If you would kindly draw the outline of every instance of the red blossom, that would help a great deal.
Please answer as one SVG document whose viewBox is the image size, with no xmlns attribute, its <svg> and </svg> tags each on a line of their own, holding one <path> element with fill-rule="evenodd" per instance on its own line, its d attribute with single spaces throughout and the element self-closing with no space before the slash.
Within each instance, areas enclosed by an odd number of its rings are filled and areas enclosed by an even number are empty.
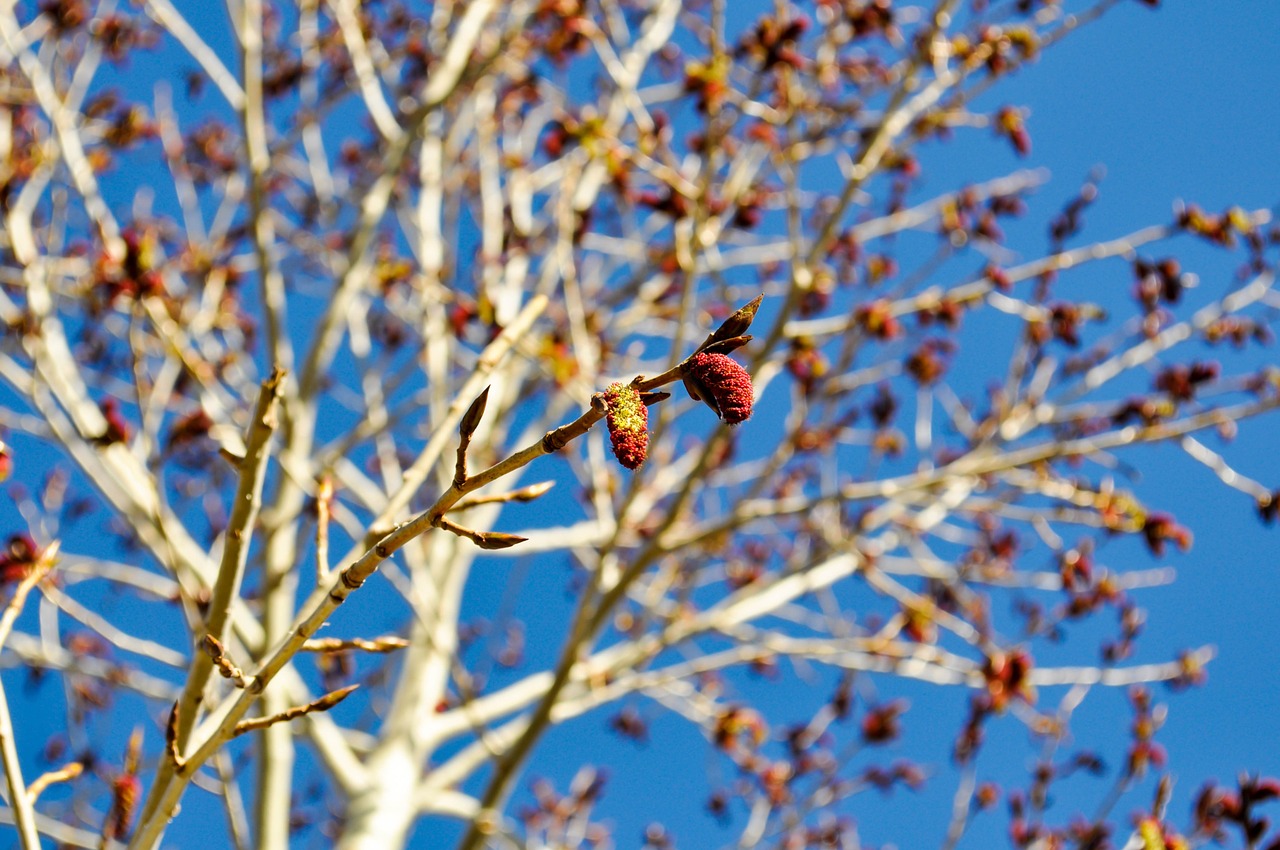
<svg viewBox="0 0 1280 850">
<path fill-rule="evenodd" d="M 122 774 L 115 779 L 112 784 L 112 805 L 111 816 L 113 837 L 120 839 L 127 837 L 130 823 L 141 791 L 141 784 L 137 776 L 129 774 Z"/>
<path fill-rule="evenodd" d="M 1192 535 L 1189 529 L 1176 523 L 1171 516 L 1156 513 L 1148 516 L 1144 522 L 1142 531 L 1149 549 L 1157 558 L 1164 555 L 1166 541 L 1173 541 L 1180 551 L 1185 552 L 1189 550 L 1192 542 Z"/>
<path fill-rule="evenodd" d="M 753 405 L 753 389 L 750 375 L 743 367 L 727 355 L 700 353 L 691 358 L 687 363 L 684 370 L 686 387 L 694 399 L 706 401 L 723 421 L 731 425 L 739 424 L 751 417 Z"/>
<path fill-rule="evenodd" d="M 0 585 L 18 582 L 26 577 L 41 555 L 41 550 L 30 535 L 23 533 L 11 536 L 4 551 L 0 556 Z"/>
<path fill-rule="evenodd" d="M 610 435 L 613 453 L 621 465 L 630 470 L 635 470 L 643 464 L 647 456 L 648 440 L 647 425 L 648 419 L 647 408 L 636 389 L 616 382 L 606 390 L 607 417 L 606 422 Z"/>
<path fill-rule="evenodd" d="M 869 744 L 883 744 L 897 739 L 901 733 L 900 717 L 908 708 L 907 701 L 898 699 L 887 703 L 870 707 L 862 722 L 862 740 Z"/>
<path fill-rule="evenodd" d="M 102 446 L 126 442 L 130 439 L 131 430 L 119 407 L 119 403 L 113 398 L 106 398 L 99 403 L 99 408 L 106 422 L 104 432 L 97 438 L 97 442 Z"/>
</svg>

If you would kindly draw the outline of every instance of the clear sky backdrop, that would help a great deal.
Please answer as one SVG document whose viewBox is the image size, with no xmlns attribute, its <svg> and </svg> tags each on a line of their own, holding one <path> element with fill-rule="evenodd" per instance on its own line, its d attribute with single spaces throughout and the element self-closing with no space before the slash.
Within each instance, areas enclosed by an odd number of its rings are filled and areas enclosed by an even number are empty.
<svg viewBox="0 0 1280 850">
<path fill-rule="evenodd" d="M 1088 213 L 1085 238 L 1108 238 L 1169 219 L 1172 202 L 1180 197 L 1215 212 L 1230 204 L 1272 209 L 1280 199 L 1280 4 L 1271 0 L 1172 0 L 1156 12 L 1129 1 L 996 89 L 998 102 L 1029 106 L 1034 152 L 1024 164 L 998 142 L 925 150 L 926 194 L 940 193 L 1026 165 L 1049 167 L 1054 180 L 1036 194 L 1026 225 L 1011 226 L 1011 247 L 1030 257 L 1044 248 L 1043 225 L 1094 166 L 1106 166 L 1101 199 Z M 1245 496 L 1228 490 L 1173 448 L 1158 448 L 1134 457 L 1145 465 L 1144 487 L 1197 533 L 1192 554 L 1166 559 L 1179 569 L 1177 584 L 1140 595 L 1149 617 L 1139 660 L 1163 660 L 1182 648 L 1210 643 L 1219 647 L 1207 687 L 1167 697 L 1173 711 L 1158 739 L 1169 748 L 1179 785 L 1173 815 L 1184 821 L 1187 800 L 1205 777 L 1229 780 L 1240 770 L 1280 773 L 1280 658 L 1272 637 L 1280 617 L 1280 529 L 1263 530 Z M 654 723 L 652 744 L 642 749 L 605 734 L 606 714 L 593 714 L 546 737 L 531 774 L 549 776 L 562 786 L 584 760 L 611 766 L 604 816 L 615 824 L 618 847 L 638 847 L 644 824 L 661 818 L 685 850 L 721 846 L 735 837 L 699 812 L 717 769 L 688 726 L 647 710 Z M 937 846 L 949 811 L 952 785 L 944 764 L 964 695 L 920 692 L 907 719 L 908 738 L 891 754 L 942 763 L 944 773 L 919 794 L 865 795 L 844 809 L 857 818 L 864 842 L 909 848 Z M 1079 718 L 1081 736 L 1116 761 L 1121 755 L 1130 716 L 1122 693 L 1096 696 Z M 1280 488 L 1274 423 L 1246 425 L 1228 455 L 1253 477 Z M 1025 775 L 1033 753 L 1020 726 L 1007 722 L 993 727 L 997 739 L 982 766 L 1007 782 Z M 214 0 L 178 0 L 177 5 L 212 42 L 229 51 L 224 10 Z M 1190 249 L 1191 267 L 1207 285 L 1225 286 L 1234 268 L 1218 253 Z M 526 580 L 526 593 L 553 598 L 564 591 L 564 571 L 534 569 Z M 1003 815 L 978 824 L 965 847 L 1002 846 Z M 204 848 L 197 816 L 177 821 L 168 845 Z M 1060 804 L 1090 809 L 1105 786 L 1097 782 L 1064 790 Z M 447 847 L 453 828 L 427 823 L 415 834 L 415 848 Z M 18 700 L 18 729 L 42 730 L 48 722 L 33 702 Z M 1117 569 L 1152 564 L 1136 546 L 1107 552 Z M 191 791 L 187 813 L 218 817 L 201 791 Z M 673 757 L 666 743 L 683 741 L 693 755 Z M 174 63 L 175 90 L 191 64 Z M 1124 812 L 1150 799 L 1145 792 L 1120 807 Z M 497 600 L 479 587 L 481 609 Z M 9 672 L 4 681 L 12 694 L 19 679 Z M 1118 303 L 1129 299 L 1128 289 L 1112 293 Z"/>
<path fill-rule="evenodd" d="M 1029 107 L 1033 152 L 1025 161 L 985 138 L 953 147 L 933 145 L 922 152 L 926 180 L 915 197 L 926 197 L 1027 166 L 1046 166 L 1054 179 L 1036 193 L 1024 222 L 1008 227 L 1010 247 L 1028 259 L 1045 249 L 1047 222 L 1096 166 L 1106 168 L 1099 201 L 1086 214 L 1087 230 L 1070 244 L 1119 236 L 1149 224 L 1167 222 L 1178 198 L 1216 212 L 1232 204 L 1275 210 L 1280 199 L 1280 3 L 1251 0 L 1174 1 L 1154 12 L 1138 2 L 1125 3 L 1048 52 L 1036 64 L 994 88 L 984 106 L 1010 103 Z M 1178 582 L 1137 596 L 1149 617 L 1136 662 L 1165 660 L 1184 648 L 1213 644 L 1218 650 L 1206 687 L 1175 694 L 1157 685 L 1155 695 L 1170 706 L 1169 720 L 1157 739 L 1169 749 L 1176 791 L 1170 814 L 1180 826 L 1188 821 L 1190 800 L 1206 778 L 1230 784 L 1239 771 L 1280 773 L 1280 656 L 1271 637 L 1280 614 L 1280 530 L 1260 526 L 1249 498 L 1223 486 L 1209 472 L 1169 445 L 1126 456 L 1144 469 L 1140 490 L 1196 531 L 1192 553 L 1153 560 L 1138 544 L 1107 547 L 1104 561 L 1121 571 L 1166 563 L 1178 568 Z M 711 785 L 730 776 L 715 758 L 702 756 L 684 721 L 671 721 L 649 708 L 654 743 L 645 749 L 611 738 L 584 737 L 581 725 L 548 734 L 532 775 L 550 776 L 562 789 L 584 759 L 611 766 L 604 811 L 615 825 L 619 848 L 638 846 L 645 823 L 661 818 L 683 849 L 731 845 L 738 835 L 694 811 Z M 881 696 L 909 693 L 914 704 L 906 719 L 907 738 L 879 760 L 910 758 L 934 762 L 942 772 L 920 794 L 862 795 L 842 810 L 857 819 L 861 840 L 874 846 L 937 847 L 944 833 L 955 783 L 945 761 L 963 709 L 963 695 L 886 685 Z M 1092 694 L 1076 718 L 1077 745 L 1098 749 L 1112 768 L 1106 780 L 1074 780 L 1055 787 L 1054 820 L 1066 821 L 1065 811 L 1094 812 L 1124 755 L 1131 715 L 1124 690 Z M 982 776 L 1025 787 L 1036 750 L 1022 726 L 1006 719 L 991 726 L 989 750 L 980 761 Z M 1245 472 L 1270 486 L 1280 486 L 1275 422 L 1246 423 L 1232 447 L 1212 442 Z M 1186 239 L 1143 255 L 1182 255 L 1210 292 L 1229 288 L 1240 256 L 1206 250 Z M 962 847 L 1007 846 L 1004 811 L 977 818 Z M 1128 281 L 1120 288 L 1088 295 L 1123 312 L 1132 301 Z M 1117 807 L 1118 821 L 1151 802 L 1151 781 Z M 730 3 L 730 31 L 751 23 L 755 14 Z M 431 848 L 449 831 L 424 827 L 414 847 Z M 1062 296 L 1090 283 L 1089 271 L 1063 277 Z M 1064 655 L 1091 664 L 1087 638 Z M 606 714 L 588 717 L 587 733 L 604 728 Z M 686 743 L 698 755 L 672 758 L 671 748 Z M 785 692 L 774 704 L 785 718 Z M 561 576 L 544 579 L 559 590 Z M 1103 614 L 1106 631 L 1116 625 Z M 1274 345 L 1263 356 L 1275 361 Z"/>
</svg>

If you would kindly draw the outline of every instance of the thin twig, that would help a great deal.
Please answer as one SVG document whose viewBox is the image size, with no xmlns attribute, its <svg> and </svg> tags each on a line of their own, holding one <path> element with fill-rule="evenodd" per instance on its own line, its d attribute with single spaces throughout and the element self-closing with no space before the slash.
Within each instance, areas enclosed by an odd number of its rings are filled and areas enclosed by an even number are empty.
<svg viewBox="0 0 1280 850">
<path fill-rule="evenodd" d="M 306 641 L 300 651 L 322 653 L 335 652 L 353 649 L 376 653 L 386 653 L 396 651 L 408 647 L 411 643 L 406 639 L 394 636 L 385 636 L 371 639 L 359 638 L 343 639 L 335 638 L 313 639 Z"/>
<path fill-rule="evenodd" d="M 29 794 L 24 784 L 11 717 L 4 689 L 0 685 L 0 758 L 4 766 L 10 806 L 13 810 L 15 825 L 24 850 L 40 850 L 39 832 L 36 824 L 33 803 L 35 795 Z M 0 620 L 0 648 L 4 644 L 31 590 L 52 569 L 59 544 L 55 541 L 42 551 L 15 590 Z"/>
<path fill-rule="evenodd" d="M 316 585 L 320 586 L 328 580 L 330 572 L 329 555 L 329 529 L 331 510 L 331 504 L 334 494 L 333 478 L 326 472 L 319 477 L 315 498 L 317 521 L 315 540 L 315 555 Z"/>
<path fill-rule="evenodd" d="M 281 722 L 287 722 L 314 712 L 328 711 L 358 689 L 360 685 L 351 685 L 331 692 L 305 705 L 292 707 L 282 712 L 269 716 L 239 721 L 234 728 L 233 736 L 237 736 L 252 731 L 263 729 Z"/>
<path fill-rule="evenodd" d="M 83 774 L 84 766 L 82 762 L 77 761 L 69 763 L 58 769 L 47 772 L 36 778 L 27 788 L 27 794 L 30 801 L 33 805 L 43 790 L 52 784 L 71 781 Z"/>
</svg>

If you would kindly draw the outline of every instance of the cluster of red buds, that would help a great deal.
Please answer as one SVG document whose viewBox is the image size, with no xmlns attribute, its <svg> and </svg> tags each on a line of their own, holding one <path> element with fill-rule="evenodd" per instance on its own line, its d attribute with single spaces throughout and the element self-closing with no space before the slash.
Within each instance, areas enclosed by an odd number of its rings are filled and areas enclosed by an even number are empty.
<svg viewBox="0 0 1280 850">
<path fill-rule="evenodd" d="M 1120 601 L 1119 606 L 1119 634 L 1115 640 L 1104 641 L 1100 647 L 1100 655 L 1106 664 L 1113 665 L 1132 656 L 1136 643 L 1146 625 L 1146 611 L 1130 601 Z"/>
<path fill-rule="evenodd" d="M 1203 339 L 1208 344 L 1215 345 L 1225 340 L 1230 342 L 1235 348 L 1243 348 L 1249 340 L 1265 345 L 1273 341 L 1273 335 L 1267 326 L 1253 319 L 1230 315 L 1221 317 L 1205 327 L 1203 331 Z"/>
<path fill-rule="evenodd" d="M 1192 532 L 1184 526 L 1177 524 L 1172 517 L 1166 514 L 1155 513 L 1146 517 L 1143 525 L 1142 532 L 1148 547 L 1154 556 L 1160 557 L 1164 555 L 1166 541 L 1172 541 L 1180 551 L 1186 552 L 1190 549 L 1192 542 Z"/>
<path fill-rule="evenodd" d="M 191 169 L 193 178 L 199 181 L 212 182 L 233 172 L 239 167 L 236 143 L 229 127 L 214 120 L 194 128 L 185 138 L 182 148 L 185 158 L 185 165 Z"/>
<path fill-rule="evenodd" d="M 1258 512 L 1263 524 L 1271 525 L 1280 514 L 1280 490 L 1276 490 L 1258 500 Z"/>
<path fill-rule="evenodd" d="M 1059 572 L 1065 592 L 1070 596 L 1062 615 L 1067 618 L 1078 619 L 1105 605 L 1125 606 L 1127 602 L 1124 592 L 1111 574 L 1104 570 L 1096 571 L 1092 553 L 1092 543 L 1085 539 L 1078 547 L 1067 551 L 1059 558 Z"/>
<path fill-rule="evenodd" d="M 1036 322 L 1029 326 L 1029 334 L 1036 343 L 1045 344 L 1050 336 L 1071 348 L 1079 348 L 1081 344 L 1080 332 L 1085 322 L 1090 320 L 1105 319 L 1105 312 L 1094 305 L 1069 302 L 1055 302 L 1049 305 L 1049 323 Z"/>
<path fill-rule="evenodd" d="M 1007 653 L 997 651 L 988 657 L 982 671 L 987 684 L 987 694 L 991 709 L 1000 713 L 1014 698 L 1029 703 L 1034 702 L 1035 692 L 1029 681 L 1029 675 L 1033 665 L 1030 657 L 1024 650 Z"/>
<path fill-rule="evenodd" d="M 907 711 L 909 705 L 905 699 L 897 699 L 883 704 L 869 706 L 861 724 L 861 736 L 864 743 L 875 745 L 889 743 L 899 738 L 902 732 L 900 717 Z"/>
<path fill-rule="evenodd" d="M 868 335 L 883 341 L 890 341 L 902 335 L 903 331 L 901 323 L 892 313 L 892 305 L 886 298 L 861 304 L 856 307 L 854 317 L 856 322 Z"/>
<path fill-rule="evenodd" d="M 987 280 L 998 290 L 1002 292 L 1007 292 L 1011 290 L 1013 286 L 1013 281 L 1005 270 L 995 265 L 988 265 L 983 271 L 983 277 Z"/>
<path fill-rule="evenodd" d="M 1155 424 L 1172 415 L 1176 412 L 1173 404 L 1167 400 L 1139 396 L 1128 399 L 1113 412 L 1110 418 L 1113 425 L 1124 425 L 1132 421 L 1139 421 L 1148 426 Z"/>
<path fill-rule="evenodd" d="M 983 202 L 973 189 L 965 189 L 944 203 L 939 213 L 939 231 L 956 246 L 961 246 L 972 240 L 980 240 L 997 243 L 1004 241 L 1004 233 L 999 224 L 1000 218 L 1017 217 L 1027 212 L 1025 202 L 1016 194 L 994 195 Z M 993 281 L 1003 289 L 1007 287 L 1008 281 L 999 281 L 992 277 Z"/>
<path fill-rule="evenodd" d="M 141 781 L 138 776 L 139 760 L 142 741 L 142 736 L 140 728 L 131 735 L 126 751 L 123 768 L 111 781 L 112 800 L 103 831 L 103 836 L 118 839 L 127 838 L 132 820 L 142 793 Z"/>
<path fill-rule="evenodd" d="M 214 422 L 202 407 L 197 409 L 178 418 L 172 425 L 165 443 L 165 453 L 169 454 L 182 448 L 196 444 L 208 436 Z"/>
<path fill-rule="evenodd" d="M 925 773 L 922 767 L 913 763 L 905 761 L 896 761 L 888 769 L 877 766 L 871 766 L 864 771 L 862 776 L 865 781 L 884 793 L 891 791 L 894 785 L 899 784 L 913 790 L 919 790 L 925 783 Z"/>
<path fill-rule="evenodd" d="M 150 227 L 141 229 L 129 228 L 122 232 L 121 237 L 125 247 L 124 258 L 116 259 L 104 251 L 94 261 L 94 281 L 96 288 L 103 292 L 109 305 L 121 298 L 136 298 L 163 293 L 164 289 L 163 279 L 157 268 L 159 264 L 159 233 Z"/>
<path fill-rule="evenodd" d="M 76 29 L 83 25 L 91 15 L 85 0 L 43 0 L 39 7 L 41 13 L 46 16 L 54 32 L 60 35 Z"/>
<path fill-rule="evenodd" d="M 1173 400 L 1179 402 L 1188 401 L 1192 399 L 1200 385 L 1217 379 L 1220 372 L 1220 366 L 1214 362 L 1195 361 L 1189 364 L 1175 364 L 1161 371 L 1155 378 L 1154 387 L 1156 391 L 1167 393 Z"/>
<path fill-rule="evenodd" d="M 688 63 L 685 69 L 684 90 L 695 96 L 698 111 L 703 114 L 715 114 L 728 96 L 730 89 L 728 78 L 731 65 L 728 55 L 724 54 L 719 58 L 705 63 L 695 61 Z"/>
<path fill-rule="evenodd" d="M 110 61 L 118 65 L 125 62 L 130 52 L 136 47 L 148 49 L 155 47 L 159 41 L 159 34 L 145 25 L 142 20 L 124 15 L 113 14 L 92 22 L 90 32 Z"/>
<path fill-rule="evenodd" d="M 0 586 L 18 582 L 25 578 L 41 556 L 42 551 L 30 535 L 24 533 L 11 536 L 5 550 L 0 555 Z"/>
<path fill-rule="evenodd" d="M 855 38 L 863 38 L 876 34 L 882 34 L 891 41 L 902 37 L 894 22 L 895 15 L 892 5 L 892 0 L 874 0 L 864 4 L 845 4 L 846 8 L 845 13 L 849 23 L 852 26 Z"/>
<path fill-rule="evenodd" d="M 1257 804 L 1280 800 L 1280 780 L 1243 775 L 1239 778 L 1237 793 L 1211 783 L 1203 788 L 1197 797 L 1194 809 L 1197 834 L 1208 837 L 1216 843 L 1225 843 L 1226 835 L 1225 825 L 1230 824 L 1239 827 L 1248 846 L 1260 846 L 1270 825 L 1268 818 L 1256 814 L 1253 810 Z M 1273 833 L 1274 840 L 1266 846 L 1268 850 L 1280 846 L 1280 835 Z"/>
<path fill-rule="evenodd" d="M 1059 214 L 1050 222 L 1049 231 L 1051 240 L 1055 246 L 1060 247 L 1066 240 L 1080 232 L 1084 225 L 1083 212 L 1098 199 L 1097 175 L 1092 175 L 1081 187 L 1076 196 L 1070 200 Z"/>
<path fill-rule="evenodd" d="M 555 65 L 563 67 L 574 57 L 585 52 L 589 45 L 590 22 L 586 14 L 582 0 L 541 0 L 533 16 L 535 27 L 543 41 L 542 49 Z"/>
<path fill-rule="evenodd" d="M 1022 111 L 1011 106 L 1005 106 L 1000 109 L 995 118 L 994 124 L 997 134 L 1008 139 L 1019 156 L 1027 156 L 1031 149 L 1031 139 L 1025 125 L 1025 119 Z"/>
<path fill-rule="evenodd" d="M 105 421 L 105 427 L 103 433 L 96 438 L 97 444 L 102 446 L 127 442 L 131 434 L 131 428 L 121 412 L 118 401 L 114 398 L 109 397 L 99 402 L 99 408 Z"/>
<path fill-rule="evenodd" d="M 111 836 L 118 839 L 127 838 L 134 812 L 141 795 L 141 782 L 136 774 L 122 773 L 113 779 L 111 784 L 112 798 L 110 814 Z"/>
<path fill-rule="evenodd" d="M 1169 824 L 1154 816 L 1148 815 L 1141 818 L 1137 825 L 1137 834 L 1141 842 L 1139 846 L 1145 849 L 1150 848 L 1161 848 L 1161 850 L 1189 850 L 1190 845 L 1184 836 L 1178 834 Z"/>
<path fill-rule="evenodd" d="M 829 371 L 829 364 L 821 349 L 814 340 L 808 337 L 798 337 L 793 340 L 786 364 L 788 369 L 806 395 L 811 395 L 819 380 Z"/>
<path fill-rule="evenodd" d="M 918 348 L 907 357 L 904 366 L 907 372 L 919 383 L 926 386 L 935 383 L 946 371 L 950 356 L 954 353 L 955 345 L 951 340 L 939 338 L 931 338 L 923 341 Z"/>
<path fill-rule="evenodd" d="M 755 60 L 767 71 L 781 64 L 798 69 L 804 67 L 806 60 L 796 49 L 795 45 L 810 25 L 809 20 L 802 15 L 786 23 L 770 17 L 763 18 L 742 40 L 735 51 L 737 58 L 749 57 Z"/>
<path fill-rule="evenodd" d="M 959 301 L 949 298 L 943 298 L 935 303 L 921 308 L 916 317 L 918 324 L 922 327 L 931 327 L 934 323 L 938 323 L 949 330 L 955 330 L 959 328 L 964 310 L 964 305 Z"/>
<path fill-rule="evenodd" d="M 1134 718 L 1131 728 L 1133 742 L 1130 748 L 1126 770 L 1129 776 L 1137 778 L 1144 776 L 1148 767 L 1162 768 L 1167 760 L 1167 754 L 1163 746 L 1155 742 L 1155 734 L 1162 727 L 1166 712 L 1164 706 L 1155 705 L 1152 700 L 1150 691 L 1145 687 L 1137 686 L 1130 690 L 1129 696 L 1134 713 Z"/>
<path fill-rule="evenodd" d="M 718 748 L 727 752 L 754 752 L 768 739 L 768 728 L 760 714 L 753 709 L 736 706 L 729 706 L 716 719 L 712 735 L 714 743 Z"/>
<path fill-rule="evenodd" d="M 1188 232 L 1200 236 L 1214 244 L 1225 247 L 1234 247 L 1237 234 L 1252 235 L 1256 230 L 1255 223 L 1248 213 L 1239 207 L 1231 207 L 1223 213 L 1216 215 L 1206 213 L 1196 205 L 1191 204 L 1177 212 L 1177 225 Z"/>
<path fill-rule="evenodd" d="M 1150 261 L 1140 258 L 1132 264 L 1136 279 L 1135 296 L 1146 312 L 1154 311 L 1162 301 L 1173 306 L 1180 301 L 1182 293 L 1191 283 L 1191 279 L 1183 272 L 1177 258 L 1165 258 L 1158 261 Z"/>
<path fill-rule="evenodd" d="M 952 39 L 951 49 L 953 56 L 967 68 L 975 68 L 984 65 L 992 76 L 1003 73 L 1011 67 L 1034 58 L 1040 49 L 1039 39 L 1034 31 L 1027 27 L 1016 27 L 1006 28 L 992 25 L 982 27 L 974 38 L 961 33 Z"/>
</svg>

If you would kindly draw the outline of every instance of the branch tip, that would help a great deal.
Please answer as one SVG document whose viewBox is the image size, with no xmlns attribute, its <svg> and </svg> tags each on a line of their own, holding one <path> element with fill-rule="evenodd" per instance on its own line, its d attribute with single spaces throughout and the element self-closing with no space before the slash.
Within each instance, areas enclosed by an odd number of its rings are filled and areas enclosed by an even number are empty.
<svg viewBox="0 0 1280 850">
<path fill-rule="evenodd" d="M 353 684 L 326 694 L 311 702 L 300 706 L 295 706 L 273 715 L 240 721 L 234 727 L 232 738 L 249 732 L 263 729 L 281 722 L 287 722 L 315 712 L 328 711 L 341 702 L 361 686 Z"/>
</svg>

